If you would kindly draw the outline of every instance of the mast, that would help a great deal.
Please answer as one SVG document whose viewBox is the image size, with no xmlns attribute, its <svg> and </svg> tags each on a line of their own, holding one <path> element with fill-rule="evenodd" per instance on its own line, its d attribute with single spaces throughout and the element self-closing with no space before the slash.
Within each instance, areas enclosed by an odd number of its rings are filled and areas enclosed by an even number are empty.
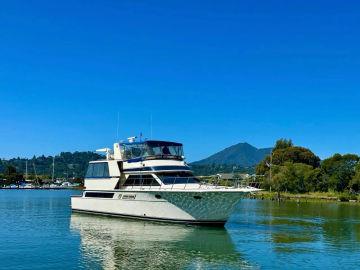
<svg viewBox="0 0 360 270">
<path fill-rule="evenodd" d="M 52 182 L 54 182 L 54 177 L 55 163 L 55 156 L 53 156 L 52 171 Z"/>
<path fill-rule="evenodd" d="M 25 179 L 26 181 L 28 178 L 28 162 L 26 159 L 26 166 Z"/>
<path fill-rule="evenodd" d="M 33 166 L 36 179 L 35 177 L 35 182 L 38 186 L 39 182 L 38 184 L 38 178 L 35 165 L 35 162 L 33 162 Z"/>
</svg>

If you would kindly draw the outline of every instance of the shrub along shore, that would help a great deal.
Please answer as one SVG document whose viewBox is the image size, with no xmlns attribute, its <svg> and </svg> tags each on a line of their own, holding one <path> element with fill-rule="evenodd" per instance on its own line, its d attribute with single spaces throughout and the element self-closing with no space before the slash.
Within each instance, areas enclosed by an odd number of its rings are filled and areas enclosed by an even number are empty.
<svg viewBox="0 0 360 270">
<path fill-rule="evenodd" d="M 276 143 L 270 155 L 258 164 L 256 168 L 257 180 L 265 191 L 254 195 L 256 198 L 281 199 L 331 200 L 350 201 L 356 201 L 360 199 L 360 157 L 355 154 L 334 154 L 332 157 L 322 160 L 310 150 L 306 148 L 298 146 L 294 146 L 291 140 L 279 139 Z"/>
<path fill-rule="evenodd" d="M 286 201 L 286 200 L 302 202 L 313 201 L 328 201 L 332 202 L 336 201 L 345 202 L 360 202 L 360 195 L 352 195 L 348 193 L 328 192 L 313 192 L 302 194 L 297 194 L 285 192 L 279 194 L 276 192 L 264 191 L 263 191 L 249 195 L 252 198 L 264 200 Z"/>
</svg>

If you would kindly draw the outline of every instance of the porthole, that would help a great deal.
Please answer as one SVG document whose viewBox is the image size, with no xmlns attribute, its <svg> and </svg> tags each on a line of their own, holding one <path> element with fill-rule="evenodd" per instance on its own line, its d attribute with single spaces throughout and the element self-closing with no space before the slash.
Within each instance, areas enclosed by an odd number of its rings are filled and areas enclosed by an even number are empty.
<svg viewBox="0 0 360 270">
<path fill-rule="evenodd" d="M 157 194 L 155 196 L 156 199 L 161 199 L 161 195 Z"/>
</svg>

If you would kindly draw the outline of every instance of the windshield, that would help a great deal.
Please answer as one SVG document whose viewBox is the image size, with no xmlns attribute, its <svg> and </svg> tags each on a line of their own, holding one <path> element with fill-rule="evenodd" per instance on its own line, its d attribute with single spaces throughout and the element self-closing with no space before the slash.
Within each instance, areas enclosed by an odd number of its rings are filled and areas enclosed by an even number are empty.
<svg viewBox="0 0 360 270">
<path fill-rule="evenodd" d="M 156 174 L 165 185 L 180 184 L 184 184 L 199 183 L 199 181 L 192 173 L 188 172 L 166 172 L 162 173 L 158 173 Z"/>
<path fill-rule="evenodd" d="M 145 157 L 167 157 L 169 158 L 174 157 L 181 158 L 183 155 L 183 148 L 182 144 L 170 142 L 158 141 L 147 141 L 143 143 L 123 144 L 122 147 L 122 151 L 124 159 L 132 159 Z"/>
</svg>

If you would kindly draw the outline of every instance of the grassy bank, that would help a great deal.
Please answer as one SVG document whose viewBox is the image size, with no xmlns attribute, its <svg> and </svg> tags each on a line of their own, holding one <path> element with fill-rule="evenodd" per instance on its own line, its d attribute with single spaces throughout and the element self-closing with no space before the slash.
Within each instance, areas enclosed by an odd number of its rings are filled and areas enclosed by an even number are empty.
<svg viewBox="0 0 360 270">
<path fill-rule="evenodd" d="M 280 195 L 280 200 L 284 200 L 305 201 L 331 201 L 354 202 L 360 202 L 360 195 L 353 195 L 348 193 L 330 192 L 313 192 L 302 194 L 296 194 L 281 192 Z M 253 193 L 252 197 L 258 199 L 279 200 L 277 192 L 262 191 L 254 194 Z"/>
</svg>

